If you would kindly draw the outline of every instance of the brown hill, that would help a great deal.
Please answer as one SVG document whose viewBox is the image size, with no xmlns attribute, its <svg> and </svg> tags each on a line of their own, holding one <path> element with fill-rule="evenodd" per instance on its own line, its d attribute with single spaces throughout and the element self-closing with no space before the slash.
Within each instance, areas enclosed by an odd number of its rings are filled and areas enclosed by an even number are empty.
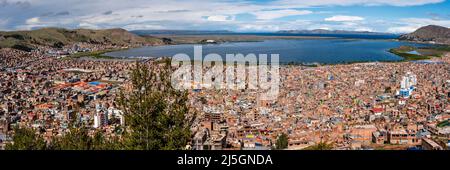
<svg viewBox="0 0 450 170">
<path fill-rule="evenodd" d="M 445 27 L 433 25 L 427 25 L 429 26 L 422 27 L 418 29 L 412 33 L 401 35 L 398 40 L 403 40 L 421 42 L 432 42 L 440 44 L 446 44 L 450 45 L 450 29 Z"/>
<path fill-rule="evenodd" d="M 163 41 L 161 39 L 153 37 L 142 37 L 129 32 L 123 29 L 118 28 L 114 29 L 95 30 L 87 29 L 76 29 L 72 30 L 60 28 L 43 28 L 38 30 L 26 31 L 22 31 L 0 32 L 0 48 L 21 46 L 28 47 L 32 48 L 38 45 L 49 46 L 55 46 L 68 45 L 79 42 L 86 42 L 98 44 L 126 45 L 145 44 L 163 44 Z"/>
</svg>

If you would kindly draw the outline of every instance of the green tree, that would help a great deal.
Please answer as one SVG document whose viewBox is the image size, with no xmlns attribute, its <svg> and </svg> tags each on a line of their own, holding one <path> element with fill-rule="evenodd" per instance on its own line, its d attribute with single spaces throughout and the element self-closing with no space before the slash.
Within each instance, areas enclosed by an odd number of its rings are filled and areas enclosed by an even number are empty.
<svg viewBox="0 0 450 170">
<path fill-rule="evenodd" d="M 288 136 L 286 134 L 282 133 L 277 139 L 276 144 L 276 149 L 278 149 L 279 150 L 288 148 Z"/>
<path fill-rule="evenodd" d="M 392 92 L 392 88 L 390 86 L 385 88 L 385 93 L 391 93 Z"/>
<path fill-rule="evenodd" d="M 46 143 L 42 136 L 38 135 L 35 130 L 28 128 L 23 127 L 21 128 L 17 126 L 14 129 L 14 134 L 12 137 L 12 143 L 7 144 L 5 148 L 7 150 L 42 150 L 46 149 Z"/>
<path fill-rule="evenodd" d="M 80 128 L 71 128 L 67 133 L 62 136 L 58 137 L 54 137 L 51 143 L 51 148 L 55 150 L 90 150 L 92 147 L 92 139 L 88 134 L 88 132 L 86 128 L 82 127 Z"/>
<path fill-rule="evenodd" d="M 69 132 L 64 135 L 60 137 L 54 137 L 52 141 L 49 145 L 49 148 L 56 150 L 113 150 L 120 149 L 120 141 L 115 138 L 110 139 L 106 139 L 102 131 L 96 131 L 93 135 L 89 135 L 88 129 L 83 126 L 78 128 L 71 128 Z"/>
<path fill-rule="evenodd" d="M 190 122 L 186 120 L 186 115 L 189 111 L 187 92 L 174 89 L 171 85 L 170 76 L 172 71 L 169 62 L 167 61 L 151 67 L 147 65 L 137 62 L 136 67 L 131 73 L 132 90 L 128 91 L 122 90 L 119 99 L 119 104 L 124 112 L 127 129 L 124 133 L 124 142 L 126 149 L 147 150 L 171 150 L 184 148 L 190 139 Z"/>
<path fill-rule="evenodd" d="M 97 131 L 92 138 L 92 142 L 91 149 L 94 150 L 122 150 L 123 148 L 120 138 L 116 137 L 109 137 L 107 138 L 105 137 L 103 132 Z"/>
</svg>

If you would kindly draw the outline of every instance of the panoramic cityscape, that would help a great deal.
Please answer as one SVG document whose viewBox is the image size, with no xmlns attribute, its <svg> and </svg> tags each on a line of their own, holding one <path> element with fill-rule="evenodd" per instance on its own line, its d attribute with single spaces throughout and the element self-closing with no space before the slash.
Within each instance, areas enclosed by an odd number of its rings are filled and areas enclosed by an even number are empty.
<svg viewBox="0 0 450 170">
<path fill-rule="evenodd" d="M 255 1 L 210 1 L 206 2 L 170 0 L 166 2 L 137 1 L 133 3 L 96 1 L 88 2 L 70 1 L 66 4 L 55 0 L 43 1 L 26 1 L 2 0 L 0 7 L 0 150 L 450 150 L 450 12 L 450 2 L 442 0 L 396 0 L 392 1 L 374 0 L 371 4 L 364 1 L 310 1 L 294 2 L 281 0 Z"/>
</svg>

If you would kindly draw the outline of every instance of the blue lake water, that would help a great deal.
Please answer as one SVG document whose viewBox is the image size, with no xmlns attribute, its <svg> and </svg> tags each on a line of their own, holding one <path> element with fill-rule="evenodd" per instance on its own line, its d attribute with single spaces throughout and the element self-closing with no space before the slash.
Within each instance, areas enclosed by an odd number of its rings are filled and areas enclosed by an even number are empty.
<svg viewBox="0 0 450 170">
<path fill-rule="evenodd" d="M 398 47 L 403 45 L 414 46 L 426 46 L 428 45 L 408 42 L 401 42 L 392 40 L 374 39 L 350 39 L 335 38 L 331 39 L 291 39 L 269 40 L 258 42 L 232 42 L 219 44 L 203 45 L 203 56 L 212 53 L 216 53 L 225 58 L 226 54 L 235 54 L 240 53 L 246 55 L 250 53 L 257 54 L 279 54 L 280 62 L 285 63 L 293 62 L 298 63 L 322 63 L 326 64 L 356 62 L 377 61 L 395 61 L 402 60 L 402 58 L 394 54 L 388 52 L 389 49 Z M 171 57 L 179 53 L 185 53 L 193 58 L 194 44 L 184 44 L 180 45 L 157 46 L 136 48 L 123 51 L 119 51 L 107 53 L 105 55 L 116 57 Z"/>
<path fill-rule="evenodd" d="M 406 53 L 411 54 L 418 55 L 422 55 L 417 51 L 413 50 L 413 51 L 406 52 Z"/>
</svg>

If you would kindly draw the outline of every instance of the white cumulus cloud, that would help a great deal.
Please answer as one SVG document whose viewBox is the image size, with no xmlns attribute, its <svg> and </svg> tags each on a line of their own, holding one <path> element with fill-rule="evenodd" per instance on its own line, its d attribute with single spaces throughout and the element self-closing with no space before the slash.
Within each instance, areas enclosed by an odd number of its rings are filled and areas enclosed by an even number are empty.
<svg viewBox="0 0 450 170">
<path fill-rule="evenodd" d="M 435 20 L 427 18 L 403 18 L 405 19 L 401 19 L 397 26 L 388 27 L 387 32 L 394 33 L 408 33 L 413 32 L 419 28 L 424 26 L 431 25 L 437 25 L 446 27 L 450 27 L 450 20 Z"/>
<path fill-rule="evenodd" d="M 318 6 L 330 6 L 334 5 L 345 6 L 355 5 L 374 6 L 388 5 L 391 6 L 413 6 L 429 4 L 433 4 L 443 2 L 446 0 L 303 0 L 299 1 L 287 0 L 279 0 L 276 4 L 281 4 L 287 6 L 305 7 Z"/>
<path fill-rule="evenodd" d="M 209 21 L 217 21 L 221 22 L 228 21 L 233 21 L 234 19 L 235 18 L 230 16 L 224 15 L 215 15 L 211 16 L 208 16 L 207 19 Z"/>
<path fill-rule="evenodd" d="M 323 19 L 326 21 L 337 22 L 344 22 L 357 21 L 361 21 L 365 19 L 363 17 L 355 16 L 338 15 L 335 15 L 337 16 L 333 16 L 328 18 Z"/>
<path fill-rule="evenodd" d="M 252 14 L 256 16 L 257 19 L 264 20 L 269 20 L 283 17 L 297 15 L 304 15 L 311 14 L 314 12 L 307 10 L 295 10 L 287 9 L 285 10 L 269 10 L 252 12 Z"/>
<path fill-rule="evenodd" d="M 422 23 L 407 24 L 398 19 L 394 12 L 392 17 L 386 18 L 391 23 L 381 24 L 374 23 L 364 15 L 352 16 L 351 10 L 346 14 L 331 16 L 324 21 L 318 17 L 336 12 L 334 7 L 341 6 L 371 6 L 375 5 L 390 6 L 416 6 L 439 3 L 445 0 L 300 0 L 296 1 L 288 0 L 277 0 L 260 3 L 252 1 L 222 0 L 212 0 L 208 1 L 200 0 L 136 0 L 132 2 L 120 0 L 92 0 L 88 1 L 70 0 L 63 1 L 59 0 L 8 0 L 0 8 L 0 30 L 32 29 L 45 26 L 75 28 L 81 27 L 94 28 L 107 28 L 120 27 L 128 29 L 148 28 L 187 29 L 236 29 L 245 28 L 258 30 L 294 29 L 315 28 L 326 27 L 332 29 L 346 29 L 371 28 L 385 31 L 389 28 L 396 30 L 401 29 L 393 27 L 416 27 L 428 23 L 434 23 L 445 26 L 446 21 L 426 21 Z M 304 24 L 292 23 L 292 19 L 309 19 L 315 18 L 310 24 Z M 66 10 L 71 15 L 43 15 L 50 13 L 55 14 Z M 297 16 L 283 22 L 282 17 Z M 268 27 L 258 21 L 268 21 Z M 104 15 L 105 11 L 111 11 L 109 15 Z M 316 15 L 310 18 L 309 14 Z M 254 16 L 254 19 L 246 16 Z M 298 16 L 307 15 L 308 17 Z"/>
<path fill-rule="evenodd" d="M 419 28 L 420 27 L 414 26 L 400 26 L 398 27 L 392 27 L 388 28 L 387 32 L 394 33 L 407 33 L 414 32 L 415 30 Z"/>
<path fill-rule="evenodd" d="M 359 28 L 357 28 L 353 31 L 363 31 L 371 32 L 375 31 L 371 28 L 363 27 Z"/>
<path fill-rule="evenodd" d="M 41 22 L 40 21 L 39 17 L 32 17 L 34 18 L 30 18 L 25 21 L 26 24 L 31 24 L 29 25 L 33 24 L 37 24 Z"/>
</svg>

